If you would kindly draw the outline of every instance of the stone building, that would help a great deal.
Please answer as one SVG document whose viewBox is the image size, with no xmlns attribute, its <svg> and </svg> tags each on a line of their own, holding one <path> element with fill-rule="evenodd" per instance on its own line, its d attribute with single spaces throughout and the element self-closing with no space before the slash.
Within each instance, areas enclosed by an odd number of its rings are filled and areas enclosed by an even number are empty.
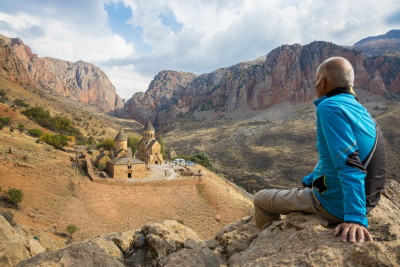
<svg viewBox="0 0 400 267">
<path fill-rule="evenodd" d="M 163 163 L 163 158 L 161 152 L 161 146 L 155 138 L 155 130 L 153 126 L 149 120 L 146 125 L 142 131 L 143 135 L 142 139 L 138 144 L 136 154 L 135 152 L 135 157 L 149 165 L 154 164 L 159 164 Z"/>
<path fill-rule="evenodd" d="M 147 168 L 144 162 L 136 159 L 132 157 L 123 157 L 119 158 L 115 158 L 108 163 L 108 171 L 112 178 L 141 178 L 145 177 L 147 170 Z"/>
</svg>

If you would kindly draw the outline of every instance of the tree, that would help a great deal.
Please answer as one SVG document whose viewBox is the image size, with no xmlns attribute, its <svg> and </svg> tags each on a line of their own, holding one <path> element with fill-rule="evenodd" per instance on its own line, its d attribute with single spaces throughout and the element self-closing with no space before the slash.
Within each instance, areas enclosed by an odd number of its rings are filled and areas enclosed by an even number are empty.
<svg viewBox="0 0 400 267">
<path fill-rule="evenodd" d="M 73 224 L 71 224 L 67 226 L 67 231 L 70 235 L 71 239 L 72 237 L 72 236 L 78 229 L 79 228 L 75 225 Z"/>
<path fill-rule="evenodd" d="M 7 194 L 10 201 L 11 202 L 16 205 L 18 205 L 23 199 L 23 193 L 21 189 L 12 188 L 8 190 Z"/>
<path fill-rule="evenodd" d="M 131 147 L 133 155 L 136 152 L 139 141 L 140 143 L 140 138 L 134 137 L 130 137 L 128 140 L 128 146 Z"/>
<path fill-rule="evenodd" d="M 88 145 L 92 145 L 96 142 L 95 141 L 93 136 L 89 136 L 89 138 L 87 139 L 87 143 Z"/>
<path fill-rule="evenodd" d="M 162 135 L 160 135 L 159 138 L 158 142 L 160 143 L 161 147 L 161 153 L 164 159 L 166 158 L 166 155 L 165 150 L 166 152 L 164 141 Z"/>
<path fill-rule="evenodd" d="M 114 140 L 109 138 L 108 138 L 103 141 L 104 142 L 99 143 L 96 147 L 98 148 L 102 147 L 107 150 L 112 150 L 110 149 L 114 148 Z"/>
<path fill-rule="evenodd" d="M 31 136 L 38 137 L 42 136 L 43 135 L 43 131 L 39 129 L 35 128 L 31 129 L 29 129 L 28 132 Z"/>
<path fill-rule="evenodd" d="M 207 153 L 203 152 L 201 152 L 196 154 L 190 158 L 191 160 L 192 161 L 201 165 L 207 168 L 207 169 L 211 169 L 213 168 L 213 164 L 210 159 Z"/>
<path fill-rule="evenodd" d="M 22 133 L 25 129 L 25 128 L 24 124 L 20 123 L 19 122 L 17 129 L 18 127 L 18 129 L 20 133 L 21 135 Z"/>
</svg>

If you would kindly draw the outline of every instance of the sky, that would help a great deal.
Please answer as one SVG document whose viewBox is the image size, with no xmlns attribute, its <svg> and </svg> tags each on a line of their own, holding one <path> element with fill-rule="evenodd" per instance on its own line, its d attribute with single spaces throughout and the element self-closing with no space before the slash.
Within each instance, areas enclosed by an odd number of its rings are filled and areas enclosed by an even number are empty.
<svg viewBox="0 0 400 267">
<path fill-rule="evenodd" d="M 121 97 L 128 99 L 136 92 L 144 92 L 155 75 L 162 70 L 172 70 L 190 72 L 197 74 L 208 73 L 222 67 L 227 67 L 245 61 L 253 60 L 284 44 L 298 43 L 304 45 L 316 40 L 328 41 L 341 45 L 351 45 L 365 37 L 383 34 L 392 29 L 400 29 L 400 0 L 394 0 L 209 0 L 41 0 L 0 0 L 0 33 L 9 37 L 19 37 L 40 57 L 48 56 L 75 62 L 79 60 L 89 62 L 101 68 L 108 76 Z"/>
</svg>

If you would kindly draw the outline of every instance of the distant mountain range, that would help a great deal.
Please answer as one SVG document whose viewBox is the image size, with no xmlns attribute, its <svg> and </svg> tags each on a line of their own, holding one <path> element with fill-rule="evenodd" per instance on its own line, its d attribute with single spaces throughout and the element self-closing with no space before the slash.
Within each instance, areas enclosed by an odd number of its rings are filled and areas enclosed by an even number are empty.
<svg viewBox="0 0 400 267">
<path fill-rule="evenodd" d="M 363 52 L 364 55 L 369 56 L 375 56 L 384 54 L 388 53 L 392 53 L 396 54 L 400 57 L 400 30 L 392 30 L 383 35 L 376 36 L 364 38 L 353 45 L 355 48 Z"/>
<path fill-rule="evenodd" d="M 347 48 L 327 42 L 318 41 L 302 46 L 298 44 L 290 45 L 284 45 L 271 51 L 267 56 L 256 60 L 242 63 L 226 68 L 222 68 L 207 74 L 203 74 L 199 76 L 189 73 L 170 71 L 163 71 L 156 75 L 145 93 L 137 93 L 126 103 L 122 113 L 124 118 L 132 118 L 143 123 L 149 120 L 159 126 L 167 125 L 188 114 L 204 111 L 208 111 L 218 114 L 224 114 L 240 109 L 244 112 L 250 112 L 256 110 L 263 110 L 276 104 L 288 100 L 293 104 L 305 102 L 315 98 L 314 83 L 314 75 L 319 64 L 324 60 L 333 56 L 342 56 L 348 59 L 354 66 L 356 78 L 355 87 L 376 94 L 397 98 L 400 91 L 400 57 L 385 55 L 370 57 L 365 57 L 359 49 L 378 42 L 383 38 L 371 37 L 358 42 L 354 47 Z M 394 40 L 394 36 L 398 36 L 398 31 L 391 31 L 384 38 L 391 37 L 386 40 Z M 394 52 L 388 48 L 385 51 Z"/>
<path fill-rule="evenodd" d="M 102 110 L 108 112 L 113 111 L 118 108 L 122 108 L 124 104 L 123 100 L 117 95 L 114 87 L 104 72 L 92 64 L 80 61 L 76 62 L 72 62 L 46 57 L 42 58 L 32 53 L 30 47 L 25 45 L 21 39 L 17 38 L 9 38 L 0 34 L 0 76 L 27 87 L 34 91 L 39 89 L 88 104 L 92 104 L 97 106 Z"/>
<path fill-rule="evenodd" d="M 400 30 L 393 30 L 383 35 L 362 39 L 351 47 L 342 47 L 329 42 L 317 41 L 307 45 L 284 45 L 273 50 L 268 54 L 253 61 L 244 62 L 227 68 L 222 68 L 206 74 L 198 75 L 190 73 L 165 70 L 156 75 L 146 92 L 137 93 L 126 103 L 117 95 L 114 87 L 104 72 L 92 64 L 80 61 L 74 63 L 53 58 L 42 58 L 32 53 L 30 48 L 19 38 L 10 38 L 0 35 L 0 76 L 35 90 L 39 89 L 88 104 L 92 104 L 107 112 L 115 112 L 119 116 L 145 123 L 148 119 L 157 126 L 167 125 L 188 114 L 205 111 L 221 115 L 240 110 L 245 113 L 265 109 L 283 101 L 289 101 L 293 104 L 310 101 L 315 97 L 314 88 L 314 76 L 317 66 L 325 59 L 332 56 L 345 56 L 353 64 L 356 72 L 356 88 L 391 97 L 397 97 L 400 91 Z"/>
</svg>

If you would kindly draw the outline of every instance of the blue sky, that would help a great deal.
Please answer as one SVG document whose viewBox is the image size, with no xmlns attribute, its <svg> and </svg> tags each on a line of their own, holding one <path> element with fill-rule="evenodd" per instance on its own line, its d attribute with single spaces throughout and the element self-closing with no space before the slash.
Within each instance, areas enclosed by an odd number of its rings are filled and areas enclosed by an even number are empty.
<svg viewBox="0 0 400 267">
<path fill-rule="evenodd" d="M 153 77 L 160 71 L 165 69 L 191 72 L 197 74 L 208 72 L 244 61 L 252 60 L 266 54 L 271 50 L 283 44 L 299 43 L 304 45 L 315 40 L 323 40 L 345 45 L 351 45 L 365 37 L 383 34 L 392 29 L 400 29 L 400 0 L 338 0 L 333 2 L 329 0 L 195 0 L 188 1 L 174 0 L 48 0 L 0 0 L 0 33 L 10 37 L 20 37 L 38 56 L 49 56 L 71 61 L 83 60 L 94 64 L 103 70 L 115 86 L 118 94 L 128 100 L 135 92 L 145 91 Z"/>
</svg>

